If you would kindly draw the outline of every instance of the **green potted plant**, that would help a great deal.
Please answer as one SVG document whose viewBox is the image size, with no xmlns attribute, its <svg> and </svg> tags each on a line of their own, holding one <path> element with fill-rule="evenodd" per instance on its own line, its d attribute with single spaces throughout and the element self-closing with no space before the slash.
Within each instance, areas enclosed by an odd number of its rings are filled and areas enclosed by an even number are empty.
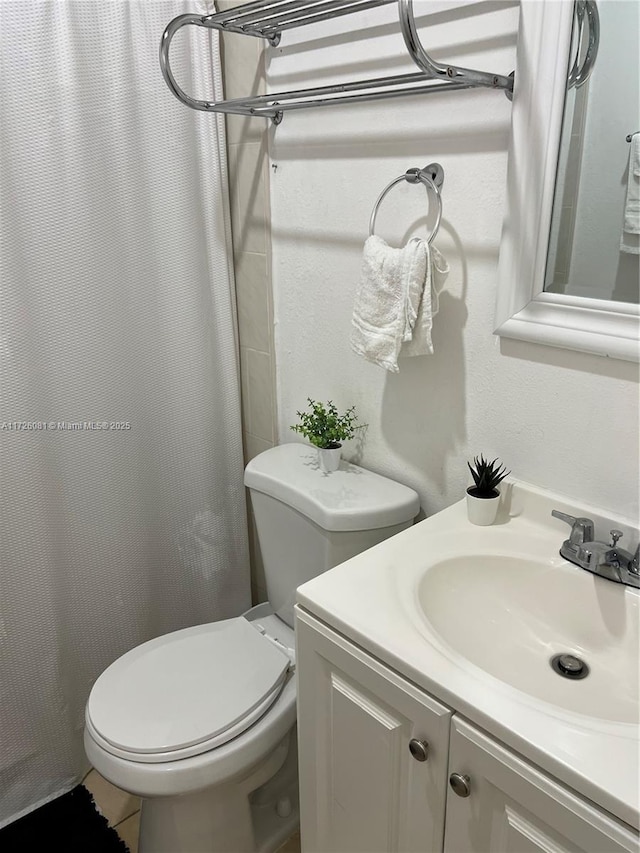
<svg viewBox="0 0 640 853">
<path fill-rule="evenodd" d="M 331 400 L 325 404 L 308 398 L 309 408 L 305 411 L 297 411 L 300 422 L 290 427 L 293 431 L 302 435 L 310 441 L 318 450 L 318 456 L 320 467 L 327 472 L 337 470 L 340 460 L 342 441 L 353 438 L 355 431 L 365 425 L 358 424 L 354 405 L 341 415 Z"/>
<path fill-rule="evenodd" d="M 484 526 L 491 525 L 495 520 L 500 498 L 500 493 L 497 487 L 509 473 L 497 458 L 490 462 L 481 455 L 473 458 L 473 466 L 468 462 L 468 466 L 475 484 L 467 489 L 467 509 L 469 520 L 474 524 Z"/>
</svg>

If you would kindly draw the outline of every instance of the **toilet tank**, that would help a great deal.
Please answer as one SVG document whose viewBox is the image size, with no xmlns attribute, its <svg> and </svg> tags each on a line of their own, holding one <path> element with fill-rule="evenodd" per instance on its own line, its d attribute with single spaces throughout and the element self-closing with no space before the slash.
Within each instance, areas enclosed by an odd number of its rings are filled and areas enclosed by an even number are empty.
<svg viewBox="0 0 640 853">
<path fill-rule="evenodd" d="M 245 485 L 249 488 L 256 527 L 258 556 L 263 565 L 268 599 L 276 614 L 292 627 L 296 588 L 308 580 L 410 526 L 419 509 L 419 497 L 414 490 L 343 460 L 337 472 L 325 473 L 320 469 L 315 448 L 294 443 L 281 445 L 263 452 L 249 462 L 245 471 Z"/>
</svg>

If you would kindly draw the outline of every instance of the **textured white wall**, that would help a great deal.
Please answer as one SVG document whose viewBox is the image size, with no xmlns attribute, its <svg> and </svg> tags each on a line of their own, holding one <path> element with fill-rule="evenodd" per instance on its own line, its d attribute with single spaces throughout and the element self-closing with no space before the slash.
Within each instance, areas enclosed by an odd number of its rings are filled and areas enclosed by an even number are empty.
<svg viewBox="0 0 640 853">
<path fill-rule="evenodd" d="M 513 341 L 501 341 L 492 335 L 499 246 L 503 217 L 510 104 L 501 92 L 473 90 L 290 113 L 271 136 L 271 194 L 280 442 L 296 438 L 288 429 L 307 396 L 332 400 L 344 407 L 354 403 L 368 428 L 362 448 L 353 441 L 346 454 L 368 467 L 416 487 L 428 515 L 461 498 L 468 481 L 466 460 L 479 452 L 502 457 L 516 477 L 634 517 L 638 511 L 638 453 L 637 370 L 634 365 Z M 437 244 L 450 261 L 451 272 L 434 329 L 435 355 L 404 361 L 400 373 L 392 376 L 352 354 L 349 344 L 351 310 L 372 204 L 384 185 L 409 167 L 425 165 L 435 159 L 445 167 L 444 218 Z M 413 70 L 398 30 L 394 5 L 285 34 L 269 65 L 269 86 L 272 91 Z M 514 68 L 518 10 L 514 3 L 418 3 L 416 7 L 425 45 L 437 45 L 436 58 L 507 74 Z M 425 195 L 420 188 L 407 185 L 393 191 L 378 219 L 378 233 L 391 242 L 424 230 Z"/>
</svg>

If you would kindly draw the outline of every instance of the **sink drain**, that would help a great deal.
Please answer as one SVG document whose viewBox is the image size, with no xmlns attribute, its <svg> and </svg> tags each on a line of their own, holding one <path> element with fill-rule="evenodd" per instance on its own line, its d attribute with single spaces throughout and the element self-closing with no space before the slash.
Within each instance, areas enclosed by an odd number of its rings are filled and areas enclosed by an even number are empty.
<svg viewBox="0 0 640 853">
<path fill-rule="evenodd" d="M 590 671 L 589 666 L 581 659 L 569 653 L 562 653 L 551 658 L 550 663 L 553 670 L 563 677 L 574 680 L 578 680 L 587 677 Z"/>
</svg>

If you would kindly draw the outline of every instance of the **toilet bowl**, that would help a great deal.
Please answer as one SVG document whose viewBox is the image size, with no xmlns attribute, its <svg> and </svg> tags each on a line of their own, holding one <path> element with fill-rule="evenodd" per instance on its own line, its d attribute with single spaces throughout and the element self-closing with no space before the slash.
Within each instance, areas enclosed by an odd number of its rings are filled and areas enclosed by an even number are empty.
<svg viewBox="0 0 640 853">
<path fill-rule="evenodd" d="M 177 631 L 135 647 L 113 663 L 95 682 L 85 709 L 85 751 L 94 768 L 113 784 L 142 798 L 139 853 L 255 853 L 272 853 L 294 832 L 298 820 L 297 799 L 295 638 L 293 628 L 293 605 L 296 586 L 410 525 L 420 506 L 415 491 L 346 462 L 329 475 L 319 470 L 314 451 L 299 444 L 275 447 L 249 462 L 244 479 L 250 491 L 269 600 L 239 617 Z"/>
<path fill-rule="evenodd" d="M 293 630 L 272 614 L 269 605 L 259 605 L 240 618 L 178 631 L 141 645 L 113 663 L 97 680 L 86 707 L 84 744 L 88 758 L 97 771 L 116 786 L 142 798 L 139 853 L 194 853 L 198 851 L 247 851 L 276 849 L 294 830 L 297 822 L 296 769 L 286 766 L 296 719 L 296 677 L 289 656 L 261 634 L 258 625 L 289 649 L 295 644 Z M 245 709 L 240 699 L 234 708 L 225 707 L 226 722 L 215 708 L 215 694 L 207 690 L 212 664 L 204 655 L 216 656 L 216 650 L 251 638 L 237 629 L 242 622 L 258 641 L 236 650 L 232 665 L 239 666 L 245 653 L 245 672 L 255 675 L 258 666 L 265 665 L 270 676 L 275 679 L 275 692 L 264 678 L 253 694 L 246 689 L 252 682 L 226 681 L 216 672 L 218 688 L 229 695 L 233 689 L 244 691 Z M 165 692 L 165 700 L 176 696 L 171 680 L 187 667 L 192 680 L 182 678 L 182 692 L 174 706 L 154 712 L 153 703 Z M 190 715 L 189 705 L 214 711 L 209 733 L 202 714 Z M 257 791 L 261 793 L 261 808 L 253 808 L 249 795 Z M 262 820 L 261 827 L 253 827 L 259 815 L 270 811 L 273 820 Z M 133 690 L 134 679 L 148 669 L 139 690 Z M 274 793 L 267 810 L 268 791 L 259 791 L 269 781 Z M 279 811 L 288 798 L 291 812 L 280 818 Z M 168 712 L 183 712 L 172 727 Z M 133 704 L 127 697 L 127 689 L 142 701 Z M 149 723 L 155 727 L 152 733 L 142 731 Z M 283 658 L 284 672 L 281 678 L 279 656 Z M 133 725 L 127 729 L 127 714 Z M 260 655 L 262 643 L 267 654 Z"/>
</svg>

